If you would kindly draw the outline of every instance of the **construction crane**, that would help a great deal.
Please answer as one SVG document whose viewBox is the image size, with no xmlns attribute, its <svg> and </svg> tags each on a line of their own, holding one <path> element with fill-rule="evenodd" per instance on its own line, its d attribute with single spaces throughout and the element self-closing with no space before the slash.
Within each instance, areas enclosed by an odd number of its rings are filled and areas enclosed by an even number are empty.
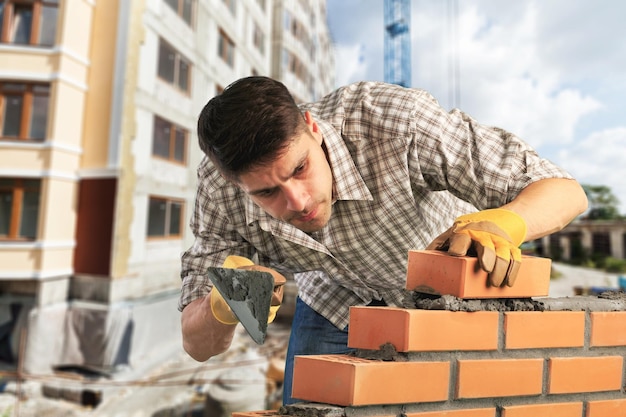
<svg viewBox="0 0 626 417">
<path fill-rule="evenodd" d="M 384 5 L 384 21 L 385 31 L 384 54 L 384 76 L 385 82 L 391 83 L 407 87 L 411 85 L 410 34 L 410 0 L 385 0 Z"/>
</svg>

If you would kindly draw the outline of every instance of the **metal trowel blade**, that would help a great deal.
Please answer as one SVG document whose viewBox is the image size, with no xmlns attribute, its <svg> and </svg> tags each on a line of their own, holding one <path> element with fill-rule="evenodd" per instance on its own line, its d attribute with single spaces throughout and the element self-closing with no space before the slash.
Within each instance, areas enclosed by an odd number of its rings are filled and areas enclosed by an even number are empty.
<svg viewBox="0 0 626 417">
<path fill-rule="evenodd" d="M 214 285 L 219 291 L 237 318 L 254 341 L 259 345 L 264 343 L 266 337 L 270 304 L 273 295 L 274 281 L 272 274 L 266 272 L 238 269 L 211 267 L 207 273 Z"/>
</svg>

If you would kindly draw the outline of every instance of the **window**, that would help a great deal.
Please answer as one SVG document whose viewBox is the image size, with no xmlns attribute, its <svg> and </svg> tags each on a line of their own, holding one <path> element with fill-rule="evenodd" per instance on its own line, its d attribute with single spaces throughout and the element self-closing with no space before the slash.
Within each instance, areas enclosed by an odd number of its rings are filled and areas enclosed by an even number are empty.
<svg viewBox="0 0 626 417">
<path fill-rule="evenodd" d="M 291 29 L 291 13 L 287 10 L 285 10 L 283 18 L 283 29 L 286 31 L 290 31 Z"/>
<path fill-rule="evenodd" d="M 7 43 L 27 45 L 52 46 L 55 41 L 59 0 L 6 0 L 0 3 L 0 38 L 2 43 Z"/>
<path fill-rule="evenodd" d="M 0 138 L 5 139 L 42 140 L 45 138 L 47 125 L 49 96 L 49 86 L 38 84 L 4 83 L 0 83 Z"/>
<path fill-rule="evenodd" d="M 282 63 L 283 69 L 294 74 L 300 80 L 305 83 L 309 83 L 311 78 L 305 64 L 296 56 L 289 51 L 283 48 Z"/>
<path fill-rule="evenodd" d="M 232 40 L 220 29 L 219 34 L 218 54 L 230 67 L 234 67 L 234 44 Z"/>
<path fill-rule="evenodd" d="M 150 197 L 148 211 L 148 228 L 147 233 L 149 237 L 180 237 L 182 234 L 182 221 L 184 205 L 183 201 L 156 197 Z"/>
<path fill-rule="evenodd" d="M 307 50 L 312 41 L 307 29 L 304 24 L 289 13 L 289 11 L 285 11 L 283 18 L 283 29 L 288 32 L 297 40 L 301 42 Z"/>
<path fill-rule="evenodd" d="M 165 3 L 169 5 L 187 24 L 191 26 L 194 12 L 195 0 L 165 0 Z"/>
<path fill-rule="evenodd" d="M 40 180 L 36 179 L 26 179 L 0 178 L 0 239 L 35 239 L 37 234 L 39 206 L 40 186 Z"/>
<path fill-rule="evenodd" d="M 253 37 L 253 43 L 257 50 L 262 54 L 264 54 L 265 50 L 265 36 L 263 32 L 256 22 L 255 24 L 254 22 Z"/>
<path fill-rule="evenodd" d="M 155 115 L 154 120 L 153 145 L 152 154 L 166 159 L 184 164 L 186 160 L 186 151 L 188 134 L 187 130 Z"/>
<path fill-rule="evenodd" d="M 190 70 L 191 66 L 188 60 L 172 47 L 161 39 L 160 41 L 158 63 L 158 76 L 167 82 L 176 86 L 185 92 L 189 92 L 190 76 Z"/>
</svg>

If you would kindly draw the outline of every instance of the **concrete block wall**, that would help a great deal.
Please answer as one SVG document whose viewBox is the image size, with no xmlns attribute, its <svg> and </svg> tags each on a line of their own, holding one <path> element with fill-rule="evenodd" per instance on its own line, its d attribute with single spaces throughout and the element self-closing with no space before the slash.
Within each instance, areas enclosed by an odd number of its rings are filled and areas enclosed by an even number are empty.
<svg viewBox="0 0 626 417">
<path fill-rule="evenodd" d="M 235 417 L 305 416 L 348 417 L 516 417 L 520 416 L 547 417 L 605 417 L 626 416 L 626 368 L 626 297 L 620 292 L 596 296 L 534 299 L 534 303 L 520 303 L 520 310 L 508 307 L 493 309 L 494 304 L 486 302 L 487 311 L 478 311 L 472 301 L 446 297 L 434 304 L 436 309 L 380 307 L 353 307 L 350 313 L 349 346 L 358 349 L 354 355 L 317 355 L 296 357 L 294 373 L 293 395 L 305 402 L 272 411 L 234 413 Z M 536 268 L 527 268 L 528 274 L 522 274 L 517 280 L 549 280 L 549 275 L 533 276 Z M 444 257 L 439 262 L 473 262 L 473 260 Z M 407 278 L 407 289 L 411 289 L 413 277 Z"/>
</svg>

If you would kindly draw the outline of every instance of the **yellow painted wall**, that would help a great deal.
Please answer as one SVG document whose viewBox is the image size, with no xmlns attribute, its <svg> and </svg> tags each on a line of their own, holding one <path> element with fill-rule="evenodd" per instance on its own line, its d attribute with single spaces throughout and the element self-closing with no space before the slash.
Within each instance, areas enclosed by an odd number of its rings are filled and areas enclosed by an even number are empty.
<svg viewBox="0 0 626 417">
<path fill-rule="evenodd" d="M 77 182 L 67 179 L 47 178 L 42 184 L 40 206 L 42 209 L 40 213 L 39 234 L 39 238 L 43 240 L 62 241 L 67 241 L 74 240 L 75 236 L 77 197 Z"/>
<path fill-rule="evenodd" d="M 46 168 L 45 164 L 47 163 L 49 150 L 37 150 L 21 148 L 22 147 L 10 148 L 7 147 L 2 149 L 0 153 L 0 166 L 4 168 L 10 168 L 24 170 L 42 170 Z"/>
<path fill-rule="evenodd" d="M 82 147 L 82 142 L 85 111 L 85 103 L 87 91 L 61 80 L 54 85 L 54 99 L 50 104 L 50 117 L 48 129 L 49 135 L 56 142 L 74 148 L 78 149 Z M 73 169 L 77 170 L 81 167 L 78 163 Z"/>
<path fill-rule="evenodd" d="M 37 81 L 56 78 L 57 74 L 62 73 L 64 78 L 80 85 L 86 86 L 89 62 L 87 55 L 78 56 L 61 51 L 16 49 L 18 50 L 3 51 L 2 58 L 2 66 L 6 68 L 10 68 L 12 72 L 34 74 L 39 75 Z M 89 36 L 82 35 L 84 38 Z"/>
<path fill-rule="evenodd" d="M 62 9 L 60 15 L 60 29 L 57 34 L 57 38 L 64 48 L 72 52 L 81 56 L 89 56 L 91 40 L 89 34 L 91 34 L 92 24 L 92 16 L 94 12 L 94 3 L 102 7 L 106 7 L 115 2 L 107 0 L 103 1 L 83 0 L 67 0 L 60 2 Z M 115 33 L 116 28 L 114 25 L 110 30 L 109 36 Z"/>
<path fill-rule="evenodd" d="M 57 248 L 51 247 L 53 248 L 45 248 L 41 253 L 40 266 L 42 271 L 61 271 L 72 267 L 74 247 L 65 247 Z"/>
<path fill-rule="evenodd" d="M 85 105 L 85 115 L 83 137 L 83 149 L 82 168 L 93 169 L 102 168 L 107 166 L 113 88 L 116 36 L 119 4 L 117 0 L 96 1 L 94 10 L 91 43 L 90 65 L 88 77 L 89 90 L 87 94 Z"/>
<path fill-rule="evenodd" d="M 39 74 L 46 79 L 51 74 L 56 71 L 58 55 L 45 51 L 40 51 L 16 50 L 14 51 L 3 51 L 2 56 L 2 64 L 3 68 L 10 68 L 11 72 L 22 73 Z"/>
<path fill-rule="evenodd" d="M 15 248 L 7 249 L 2 248 L 0 251 L 0 265 L 3 265 L 3 270 L 7 270 L 27 273 L 41 270 L 40 269 L 41 249 L 27 249 L 29 248 L 19 249 Z"/>
<path fill-rule="evenodd" d="M 12 168 L 27 171 L 54 171 L 64 173 L 67 175 L 75 175 L 75 171 L 74 167 L 78 166 L 80 156 L 79 153 L 62 149 L 49 148 L 29 149 L 19 147 L 11 148 L 2 148 L 0 155 L 0 166 Z"/>
<path fill-rule="evenodd" d="M 10 272 L 15 272 L 18 277 L 33 277 L 41 274 L 46 276 L 46 271 L 53 272 L 66 270 L 71 268 L 74 248 L 70 245 L 62 247 L 53 247 L 43 248 L 39 247 L 33 248 L 22 248 L 0 249 L 0 265 L 10 265 Z M 2 268 L 8 270 L 9 268 Z"/>
<path fill-rule="evenodd" d="M 51 86 L 46 141 L 42 146 L 25 147 L 19 142 L 12 146 L 5 146 L 0 153 L 0 165 L 6 169 L 14 168 L 32 175 L 42 174 L 38 235 L 36 245 L 10 245 L 0 250 L 0 268 L 9 271 L 20 271 L 19 276 L 40 273 L 45 276 L 49 272 L 72 269 L 76 219 L 78 180 L 77 175 L 80 163 L 88 77 L 90 69 L 90 50 L 92 34 L 92 17 L 95 3 L 107 5 L 108 1 L 67 0 L 60 2 L 57 29 L 58 48 L 20 48 L 13 51 L 9 50 L 2 53 L 2 67 L 10 72 L 28 74 L 33 82 L 50 82 Z"/>
</svg>

